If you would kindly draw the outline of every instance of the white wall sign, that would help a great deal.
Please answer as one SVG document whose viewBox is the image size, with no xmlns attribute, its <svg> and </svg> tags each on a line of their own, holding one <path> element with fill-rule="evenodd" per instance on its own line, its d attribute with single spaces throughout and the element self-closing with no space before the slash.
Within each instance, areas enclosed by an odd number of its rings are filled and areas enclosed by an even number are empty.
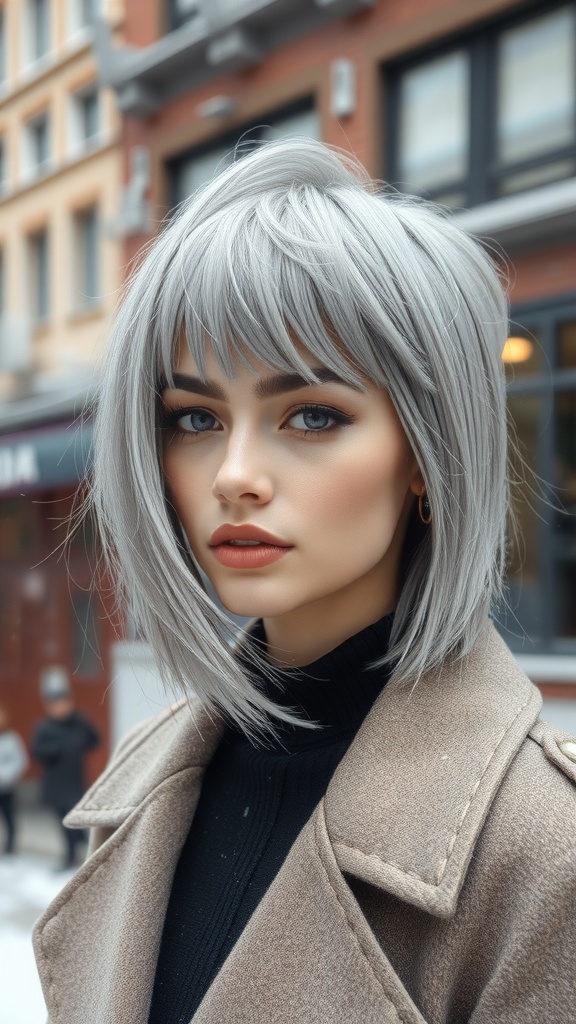
<svg viewBox="0 0 576 1024">
<path fill-rule="evenodd" d="M 36 450 L 32 444 L 22 444 L 14 447 L 0 448 L 0 489 L 9 489 L 20 484 L 38 483 L 40 479 Z"/>
</svg>

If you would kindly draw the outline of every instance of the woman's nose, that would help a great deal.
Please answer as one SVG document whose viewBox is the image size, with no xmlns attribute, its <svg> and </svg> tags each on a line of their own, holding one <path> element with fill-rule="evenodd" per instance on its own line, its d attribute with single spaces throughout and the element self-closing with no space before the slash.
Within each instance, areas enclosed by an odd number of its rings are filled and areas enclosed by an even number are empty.
<svg viewBox="0 0 576 1024">
<path fill-rule="evenodd" d="M 230 439 L 224 459 L 215 478 L 212 493 L 218 500 L 230 503 L 244 502 L 258 504 L 267 504 L 273 496 L 273 481 L 269 470 L 265 463 L 265 455 L 252 436 L 246 435 L 236 440 Z"/>
</svg>

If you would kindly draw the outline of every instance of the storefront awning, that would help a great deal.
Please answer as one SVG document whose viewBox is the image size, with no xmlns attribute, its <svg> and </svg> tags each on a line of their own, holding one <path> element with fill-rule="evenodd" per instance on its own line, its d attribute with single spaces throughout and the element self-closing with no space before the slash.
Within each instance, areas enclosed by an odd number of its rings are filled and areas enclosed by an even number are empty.
<svg viewBox="0 0 576 1024">
<path fill-rule="evenodd" d="M 47 489 L 76 483 L 84 476 L 89 464 L 92 441 L 92 424 L 77 421 L 46 426 L 0 436 L 0 497 L 29 494 Z"/>
</svg>

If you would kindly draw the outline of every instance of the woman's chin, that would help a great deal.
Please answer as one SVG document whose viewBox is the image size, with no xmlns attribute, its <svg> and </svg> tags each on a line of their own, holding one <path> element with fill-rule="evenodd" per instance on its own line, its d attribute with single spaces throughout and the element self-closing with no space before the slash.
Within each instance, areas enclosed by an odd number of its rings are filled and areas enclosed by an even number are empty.
<svg viewBox="0 0 576 1024">
<path fill-rule="evenodd" d="M 272 618 L 287 613 L 295 608 L 287 601 L 285 596 L 280 595 L 276 597 L 241 594 L 232 594 L 223 590 L 218 593 L 218 598 L 226 610 L 233 615 L 246 618 Z"/>
</svg>

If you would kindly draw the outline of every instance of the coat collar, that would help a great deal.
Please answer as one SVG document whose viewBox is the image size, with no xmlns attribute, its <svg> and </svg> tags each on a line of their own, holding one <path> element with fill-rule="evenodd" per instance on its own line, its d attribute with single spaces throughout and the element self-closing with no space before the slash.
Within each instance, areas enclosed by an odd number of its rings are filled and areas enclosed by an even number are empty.
<svg viewBox="0 0 576 1024">
<path fill-rule="evenodd" d="M 427 674 L 413 688 L 385 687 L 333 776 L 324 800 L 326 832 L 339 868 L 435 915 L 452 917 L 475 844 L 493 798 L 515 754 L 538 716 L 541 705 L 540 693 L 524 675 L 492 625 L 487 623 L 472 653 Z M 224 727 L 221 721 L 212 717 L 196 703 L 186 699 L 169 709 L 125 741 L 110 766 L 66 820 L 68 825 L 117 827 L 158 788 L 191 766 L 203 770 L 213 755 Z"/>
<path fill-rule="evenodd" d="M 539 691 L 525 676 L 493 626 L 487 622 L 472 653 L 424 676 L 413 690 L 386 688 L 335 773 L 325 798 L 327 830 L 340 868 L 432 914 L 449 917 L 455 913 L 457 901 L 475 845 L 493 799 L 510 764 L 538 716 L 542 702 Z"/>
</svg>

